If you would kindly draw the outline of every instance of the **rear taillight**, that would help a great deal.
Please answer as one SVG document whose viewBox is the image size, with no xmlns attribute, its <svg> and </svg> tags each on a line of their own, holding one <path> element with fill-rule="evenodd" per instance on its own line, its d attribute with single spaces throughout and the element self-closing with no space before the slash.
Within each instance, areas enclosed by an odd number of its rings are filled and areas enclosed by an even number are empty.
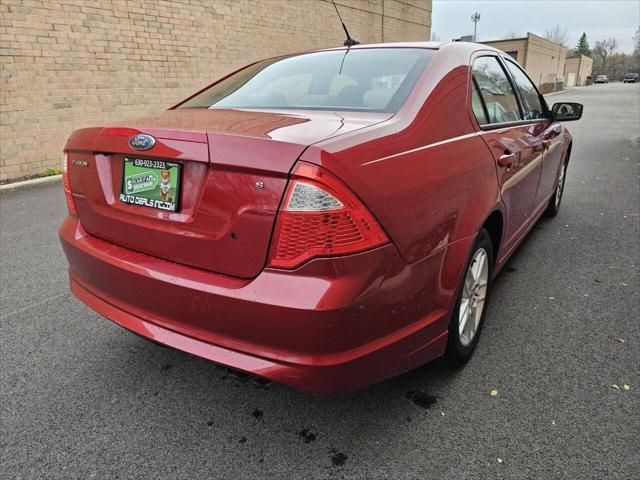
<svg viewBox="0 0 640 480">
<path fill-rule="evenodd" d="M 301 162 L 296 165 L 288 186 L 282 206 L 277 218 L 271 250 L 269 266 L 279 268 L 295 268 L 313 257 L 327 257 L 359 252 L 387 243 L 389 239 L 373 216 L 349 189 L 335 177 L 322 168 Z"/>
<path fill-rule="evenodd" d="M 78 215 L 74 200 L 71 193 L 70 182 L 69 178 L 68 157 L 68 153 L 64 152 L 63 164 L 62 165 L 63 179 L 63 183 L 66 200 L 69 212 L 73 216 L 78 217 Z"/>
</svg>

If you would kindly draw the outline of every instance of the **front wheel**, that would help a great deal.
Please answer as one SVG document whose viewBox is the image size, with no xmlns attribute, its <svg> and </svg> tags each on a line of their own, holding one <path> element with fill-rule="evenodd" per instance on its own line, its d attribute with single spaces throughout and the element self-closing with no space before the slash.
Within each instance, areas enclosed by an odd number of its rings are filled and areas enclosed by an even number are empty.
<svg viewBox="0 0 640 480">
<path fill-rule="evenodd" d="M 556 183 L 556 188 L 554 192 L 544 213 L 548 217 L 555 217 L 559 211 L 564 189 L 565 184 L 567 164 L 566 159 L 562 165 L 559 171 L 558 176 Z"/>
<path fill-rule="evenodd" d="M 450 322 L 447 347 L 444 357 L 445 364 L 455 367 L 466 363 L 471 356 L 476 346 L 483 324 L 490 291 L 494 257 L 491 239 L 486 229 L 481 229 L 472 249 L 470 259 L 466 267 L 465 276 L 456 300 L 456 305 Z"/>
</svg>

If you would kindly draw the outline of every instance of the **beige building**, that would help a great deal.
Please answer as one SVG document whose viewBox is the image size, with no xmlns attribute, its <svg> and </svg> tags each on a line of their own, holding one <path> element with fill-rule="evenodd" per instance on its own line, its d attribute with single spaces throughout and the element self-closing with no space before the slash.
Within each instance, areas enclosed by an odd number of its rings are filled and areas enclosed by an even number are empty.
<svg viewBox="0 0 640 480">
<path fill-rule="evenodd" d="M 566 58 L 564 70 L 564 78 L 565 86 L 570 87 L 579 86 L 583 86 L 587 84 L 587 79 L 591 76 L 593 63 L 593 59 L 584 55 L 572 57 Z"/>
<path fill-rule="evenodd" d="M 481 42 L 508 53 L 521 64 L 543 93 L 554 91 L 562 88 L 564 80 L 564 68 L 567 48 L 531 33 L 527 33 L 527 37 Z"/>
<path fill-rule="evenodd" d="M 3 0 L 0 4 L 0 182 L 60 168 L 63 146 L 70 132 L 77 128 L 106 124 L 159 112 L 226 73 L 254 60 L 290 52 L 342 45 L 344 34 L 333 6 L 329 0 L 115 0 L 109 2 L 100 0 Z M 432 0 L 335 0 L 352 36 L 364 43 L 395 41 L 429 40 L 431 32 Z"/>
</svg>

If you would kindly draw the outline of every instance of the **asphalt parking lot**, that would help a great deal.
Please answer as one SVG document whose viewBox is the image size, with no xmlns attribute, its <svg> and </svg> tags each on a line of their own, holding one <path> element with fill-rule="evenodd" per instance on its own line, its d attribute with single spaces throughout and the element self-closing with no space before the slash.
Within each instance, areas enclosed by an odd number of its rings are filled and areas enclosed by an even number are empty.
<svg viewBox="0 0 640 480">
<path fill-rule="evenodd" d="M 410 478 L 433 479 L 500 478 L 637 478 L 640 473 L 640 189 L 640 84 L 609 84 L 582 88 L 549 97 L 549 103 L 561 100 L 584 102 L 584 119 L 567 125 L 575 139 L 561 213 L 553 220 L 542 219 L 498 278 L 483 335 L 471 363 L 454 373 L 434 363 L 362 391 L 334 397 L 310 397 L 277 384 L 265 390 L 233 379 L 211 363 L 146 342 L 95 314 L 69 294 L 65 261 L 55 233 L 66 210 L 61 185 L 33 187 L 0 194 L 0 331 L 1 478 L 10 478 Z"/>
</svg>

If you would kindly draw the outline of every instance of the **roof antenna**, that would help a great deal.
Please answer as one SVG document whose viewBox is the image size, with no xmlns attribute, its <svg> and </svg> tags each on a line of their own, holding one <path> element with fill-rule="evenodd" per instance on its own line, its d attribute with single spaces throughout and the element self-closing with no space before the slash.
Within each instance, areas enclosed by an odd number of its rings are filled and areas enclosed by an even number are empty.
<svg viewBox="0 0 640 480">
<path fill-rule="evenodd" d="M 338 10 L 334 0 L 331 0 L 334 7 L 339 18 L 346 35 L 346 39 L 343 43 L 344 46 L 349 47 L 360 44 L 359 40 L 354 39 L 350 36 L 346 26 L 345 25 Z"/>
</svg>

